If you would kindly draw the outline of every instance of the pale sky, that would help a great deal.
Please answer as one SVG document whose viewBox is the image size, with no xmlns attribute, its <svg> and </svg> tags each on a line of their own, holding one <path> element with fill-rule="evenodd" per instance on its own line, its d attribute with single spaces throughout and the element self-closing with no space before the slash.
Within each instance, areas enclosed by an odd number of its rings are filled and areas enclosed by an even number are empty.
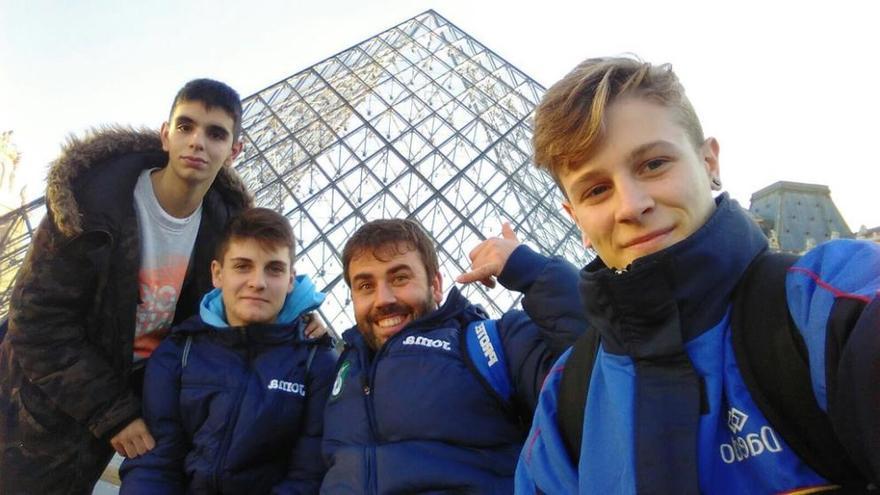
<svg viewBox="0 0 880 495">
<path fill-rule="evenodd" d="M 545 86 L 551 85 L 584 58 L 630 52 L 654 63 L 671 62 L 683 82 L 707 133 L 721 142 L 721 166 L 724 189 L 747 207 L 751 193 L 778 180 L 825 184 L 851 229 L 880 226 L 880 209 L 877 202 L 880 161 L 871 151 L 877 142 L 880 96 L 877 61 L 880 33 L 877 2 L 741 1 L 515 1 L 292 1 L 25 1 L 0 0 L 0 131 L 11 129 L 21 156 L 28 199 L 41 196 L 47 163 L 56 157 L 66 136 L 102 124 L 117 123 L 158 127 L 167 116 L 174 93 L 188 79 L 209 76 L 229 83 L 245 97 L 409 18 L 431 8 Z"/>
</svg>

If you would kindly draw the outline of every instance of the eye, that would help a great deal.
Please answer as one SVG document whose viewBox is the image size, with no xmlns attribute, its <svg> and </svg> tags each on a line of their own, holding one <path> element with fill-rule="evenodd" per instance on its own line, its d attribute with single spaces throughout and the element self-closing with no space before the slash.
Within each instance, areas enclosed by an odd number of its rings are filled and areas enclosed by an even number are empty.
<svg viewBox="0 0 880 495">
<path fill-rule="evenodd" d="M 177 127 L 176 127 L 178 131 L 184 132 L 188 132 L 192 130 L 192 124 L 188 123 L 178 123 Z"/>
<path fill-rule="evenodd" d="M 214 130 L 209 132 L 209 137 L 214 140 L 222 141 L 225 140 L 227 134 L 225 132 L 217 130 Z"/>
<path fill-rule="evenodd" d="M 401 285 L 406 283 L 409 279 L 410 278 L 406 275 L 395 275 L 392 279 L 392 283 L 396 285 Z"/>
<path fill-rule="evenodd" d="M 666 165 L 670 161 L 665 158 L 654 158 L 644 163 L 643 167 L 645 171 L 650 172 L 656 171 L 660 169 Z"/>
<path fill-rule="evenodd" d="M 599 184 L 586 189 L 581 196 L 582 201 L 594 201 L 601 198 L 602 194 L 603 195 L 611 189 L 609 185 L 605 184 Z"/>
<path fill-rule="evenodd" d="M 355 289 L 360 292 L 366 292 L 372 290 L 373 286 L 372 283 L 368 282 L 361 282 L 357 284 L 356 283 Z"/>
<path fill-rule="evenodd" d="M 247 269 L 248 267 L 248 265 L 243 263 L 238 263 L 233 265 L 233 269 L 237 271 L 243 271 Z"/>
</svg>

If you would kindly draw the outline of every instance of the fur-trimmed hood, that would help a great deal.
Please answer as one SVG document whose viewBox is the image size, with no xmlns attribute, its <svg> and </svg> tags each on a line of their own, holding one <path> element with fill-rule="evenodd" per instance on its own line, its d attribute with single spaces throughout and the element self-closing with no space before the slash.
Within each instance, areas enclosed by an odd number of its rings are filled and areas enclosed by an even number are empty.
<svg viewBox="0 0 880 495">
<path fill-rule="evenodd" d="M 112 159 L 126 154 L 141 153 L 155 153 L 159 156 L 164 155 L 163 167 L 167 160 L 167 153 L 163 152 L 159 131 L 143 128 L 139 129 L 123 126 L 108 126 L 90 130 L 82 137 L 70 136 L 59 158 L 52 162 L 47 177 L 46 204 L 60 233 L 69 238 L 81 233 L 83 229 L 82 212 L 75 195 L 76 179 L 95 166 L 112 163 Z M 231 167 L 222 167 L 211 187 L 231 202 L 244 208 L 252 206 L 253 200 L 237 173 Z"/>
</svg>

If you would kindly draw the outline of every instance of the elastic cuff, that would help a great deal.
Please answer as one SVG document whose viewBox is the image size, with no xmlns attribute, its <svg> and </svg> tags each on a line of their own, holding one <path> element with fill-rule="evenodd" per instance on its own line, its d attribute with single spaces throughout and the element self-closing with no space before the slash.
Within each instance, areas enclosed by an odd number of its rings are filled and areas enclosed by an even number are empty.
<svg viewBox="0 0 880 495">
<path fill-rule="evenodd" d="M 498 282 L 508 289 L 520 292 L 524 292 L 533 284 L 550 260 L 551 259 L 536 252 L 526 245 L 522 243 L 512 252 L 498 278 Z"/>
<path fill-rule="evenodd" d="M 117 434 L 135 420 L 141 417 L 141 414 L 134 414 L 130 417 L 127 417 L 120 423 L 105 432 L 100 438 L 108 442 Z"/>
</svg>

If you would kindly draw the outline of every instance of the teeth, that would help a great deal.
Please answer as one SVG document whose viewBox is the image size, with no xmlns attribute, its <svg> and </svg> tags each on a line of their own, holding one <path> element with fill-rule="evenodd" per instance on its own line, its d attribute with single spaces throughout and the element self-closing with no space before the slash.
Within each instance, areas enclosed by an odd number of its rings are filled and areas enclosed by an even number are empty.
<svg viewBox="0 0 880 495">
<path fill-rule="evenodd" d="M 403 322 L 404 318 L 400 316 L 395 316 L 376 321 L 378 326 L 384 328 L 391 327 L 397 325 L 402 322 Z"/>
</svg>

